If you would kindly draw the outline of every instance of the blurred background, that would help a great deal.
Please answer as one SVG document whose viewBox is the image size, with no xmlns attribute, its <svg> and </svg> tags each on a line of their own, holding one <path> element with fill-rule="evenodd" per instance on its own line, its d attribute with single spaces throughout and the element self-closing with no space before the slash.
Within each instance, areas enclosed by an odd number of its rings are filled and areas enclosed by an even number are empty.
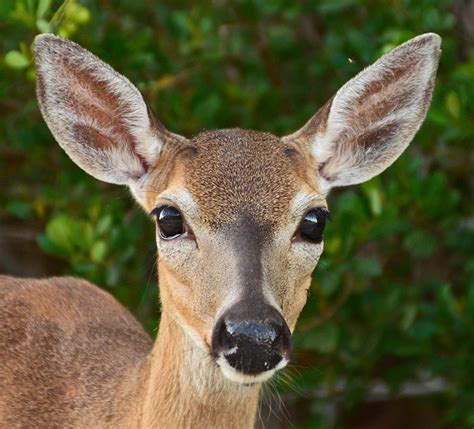
<svg viewBox="0 0 474 429">
<path fill-rule="evenodd" d="M 328 200 L 333 216 L 326 233 L 325 252 L 314 274 L 311 294 L 297 328 L 294 360 L 290 368 L 267 386 L 258 425 L 270 428 L 473 428 L 474 420 L 474 1 L 470 0 L 366 0 L 293 1 L 289 0 L 146 1 L 76 0 L 1 0 L 0 13 L 0 272 L 24 276 L 38 276 L 70 274 L 87 278 L 113 294 L 137 316 L 152 336 L 156 334 L 159 316 L 154 237 L 154 227 L 123 188 L 97 182 L 76 167 L 60 149 L 41 119 L 34 96 L 34 70 L 31 46 L 35 34 L 50 31 L 80 43 L 131 79 L 141 90 L 162 122 L 171 130 L 189 137 L 203 129 L 240 126 L 286 135 L 297 129 L 345 82 L 388 50 L 420 33 L 434 31 L 443 37 L 443 51 L 433 102 L 426 121 L 408 150 L 385 174 L 361 186 L 334 191 Z"/>
</svg>

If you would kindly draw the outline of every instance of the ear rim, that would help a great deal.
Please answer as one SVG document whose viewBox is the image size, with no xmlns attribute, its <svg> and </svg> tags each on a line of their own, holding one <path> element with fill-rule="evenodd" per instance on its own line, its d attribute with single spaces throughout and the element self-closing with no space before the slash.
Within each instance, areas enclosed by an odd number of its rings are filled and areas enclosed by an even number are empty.
<svg viewBox="0 0 474 429">
<path fill-rule="evenodd" d="M 93 53 L 74 42 L 55 35 L 51 33 L 45 33 L 35 37 L 34 42 L 35 64 L 37 81 L 36 90 L 39 109 L 47 125 L 57 142 L 73 162 L 90 175 L 99 180 L 109 183 L 132 186 L 149 173 L 161 154 L 165 145 L 174 142 L 188 142 L 186 138 L 168 131 L 156 117 L 141 93 L 131 81 Z M 58 100 L 51 95 L 52 90 L 47 88 L 54 79 L 53 70 L 56 74 L 62 72 L 58 66 L 55 70 L 54 61 L 62 57 L 75 58 L 77 62 L 79 57 L 81 70 L 86 70 L 92 74 L 99 83 L 103 83 L 106 90 L 116 96 L 119 104 L 123 106 L 134 101 L 139 111 L 141 120 L 133 124 L 133 114 L 138 115 L 137 111 L 131 111 L 131 119 L 125 116 L 123 119 L 136 143 L 128 148 L 120 147 L 115 141 L 110 148 L 100 150 L 100 154 L 112 157 L 115 152 L 124 151 L 128 153 L 131 158 L 136 157 L 142 168 L 136 168 L 136 172 L 120 175 L 116 178 L 106 173 L 98 172 L 88 166 L 81 160 L 79 142 L 71 141 L 71 136 L 64 123 L 54 111 L 55 104 Z M 90 145 L 90 151 L 97 151 L 96 147 Z M 100 71 L 104 76 L 95 75 Z M 47 77 L 48 70 L 51 75 Z M 124 97 L 124 94 L 131 97 Z M 45 94 L 50 91 L 49 95 Z"/>
<path fill-rule="evenodd" d="M 321 186 L 326 194 L 333 188 L 355 185 L 367 181 L 381 173 L 396 161 L 405 150 L 413 139 L 423 123 L 429 110 L 434 89 L 436 76 L 441 53 L 441 37 L 435 33 L 425 33 L 410 39 L 379 58 L 373 63 L 363 69 L 355 76 L 349 80 L 297 131 L 281 138 L 283 143 L 297 145 L 310 153 L 316 164 L 317 171 L 321 181 Z M 362 179 L 350 181 L 344 183 L 332 182 L 324 177 L 320 172 L 334 151 L 337 147 L 326 153 L 320 151 L 322 145 L 318 148 L 318 140 L 322 140 L 330 125 L 333 104 L 338 101 L 338 97 L 346 95 L 347 89 L 356 84 L 360 85 L 362 80 L 370 73 L 374 73 L 379 68 L 383 68 L 384 64 L 389 64 L 399 57 L 403 58 L 406 55 L 417 55 L 423 60 L 427 61 L 430 66 L 427 79 L 423 80 L 424 84 L 422 92 L 426 101 L 422 104 L 416 120 L 416 126 L 411 129 L 400 148 L 397 155 L 390 161 L 385 161 L 382 167 L 371 174 L 366 174 Z"/>
</svg>

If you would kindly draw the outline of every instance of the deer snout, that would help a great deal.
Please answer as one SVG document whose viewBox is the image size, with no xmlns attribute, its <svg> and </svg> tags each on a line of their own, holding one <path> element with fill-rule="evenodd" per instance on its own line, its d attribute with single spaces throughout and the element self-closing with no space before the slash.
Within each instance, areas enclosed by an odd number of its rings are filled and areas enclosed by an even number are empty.
<svg viewBox="0 0 474 429">
<path fill-rule="evenodd" d="M 212 350 L 215 358 L 226 376 L 232 380 L 246 383 L 254 381 L 259 381 L 270 377 L 274 371 L 283 367 L 288 363 L 291 353 L 291 333 L 285 321 L 279 311 L 269 305 L 259 306 L 254 314 L 250 314 L 244 303 L 237 303 L 221 316 L 215 326 L 212 341 Z M 265 377 L 257 377 L 265 373 Z"/>
</svg>

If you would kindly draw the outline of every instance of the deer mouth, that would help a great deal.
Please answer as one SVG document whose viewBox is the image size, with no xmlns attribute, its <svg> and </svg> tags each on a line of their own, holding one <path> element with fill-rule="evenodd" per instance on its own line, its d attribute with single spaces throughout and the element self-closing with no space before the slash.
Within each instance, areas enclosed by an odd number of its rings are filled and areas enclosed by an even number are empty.
<svg viewBox="0 0 474 429">
<path fill-rule="evenodd" d="M 234 382 L 246 385 L 251 385 L 267 381 L 279 370 L 283 368 L 288 364 L 289 360 L 285 358 L 280 358 L 278 363 L 271 369 L 253 373 L 247 373 L 237 369 L 229 363 L 228 356 L 222 353 L 216 360 L 216 362 L 220 368 L 224 376 L 228 379 Z"/>
</svg>

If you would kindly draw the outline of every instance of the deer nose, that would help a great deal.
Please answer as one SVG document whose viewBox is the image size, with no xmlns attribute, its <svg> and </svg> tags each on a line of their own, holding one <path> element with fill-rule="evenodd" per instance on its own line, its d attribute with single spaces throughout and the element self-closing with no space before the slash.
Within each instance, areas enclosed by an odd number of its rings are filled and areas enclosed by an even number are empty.
<svg viewBox="0 0 474 429">
<path fill-rule="evenodd" d="M 281 363 L 286 364 L 291 354 L 291 336 L 288 326 L 278 311 L 269 305 L 260 308 L 259 315 L 252 318 L 242 307 L 236 304 L 220 318 L 214 329 L 212 344 L 213 353 L 217 359 L 224 358 L 226 362 L 237 371 L 247 375 L 254 375 L 274 369 Z"/>
</svg>

